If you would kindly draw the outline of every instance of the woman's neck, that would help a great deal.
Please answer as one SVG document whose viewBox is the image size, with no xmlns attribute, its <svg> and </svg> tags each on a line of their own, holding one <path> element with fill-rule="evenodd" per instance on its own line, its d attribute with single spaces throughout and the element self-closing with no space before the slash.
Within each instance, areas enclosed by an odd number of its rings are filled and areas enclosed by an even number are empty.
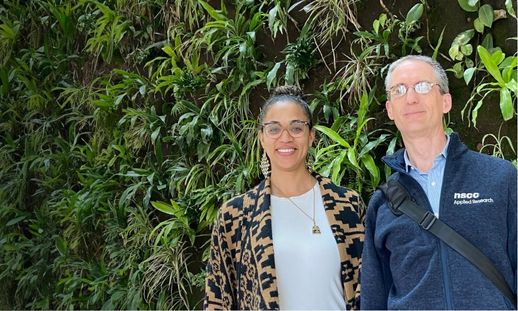
<svg viewBox="0 0 518 311">
<path fill-rule="evenodd" d="M 276 196 L 285 197 L 297 196 L 302 194 L 310 190 L 314 186 L 315 182 L 315 178 L 310 174 L 308 170 L 304 168 L 305 169 L 291 172 L 280 172 L 272 171 L 271 176 L 271 193 Z"/>
</svg>

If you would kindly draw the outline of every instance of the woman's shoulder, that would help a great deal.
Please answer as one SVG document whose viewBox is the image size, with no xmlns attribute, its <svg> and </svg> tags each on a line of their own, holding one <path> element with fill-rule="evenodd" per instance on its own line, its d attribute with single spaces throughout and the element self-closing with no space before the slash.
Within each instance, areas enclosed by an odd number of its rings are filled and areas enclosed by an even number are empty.
<svg viewBox="0 0 518 311">
<path fill-rule="evenodd" d="M 319 175 L 319 177 L 318 178 L 322 188 L 323 188 L 328 192 L 334 193 L 342 197 L 352 198 L 357 199 L 360 197 L 357 191 L 353 189 L 343 186 L 335 184 L 330 178 L 323 176 Z"/>
<path fill-rule="evenodd" d="M 322 196 L 328 205 L 332 205 L 334 210 L 338 211 L 340 213 L 344 210 L 348 210 L 352 211 L 357 214 L 360 222 L 362 221 L 365 214 L 365 205 L 361 197 L 356 190 L 351 189 L 343 186 L 338 185 L 332 182 L 332 180 L 326 177 L 320 176 L 319 175 L 318 179 L 320 183 L 323 190 Z"/>
<path fill-rule="evenodd" d="M 251 204 L 255 204 L 257 198 L 260 193 L 263 186 L 263 182 L 250 189 L 245 192 L 235 196 L 224 202 L 221 208 L 221 212 L 241 212 L 245 208 L 251 205 Z"/>
</svg>

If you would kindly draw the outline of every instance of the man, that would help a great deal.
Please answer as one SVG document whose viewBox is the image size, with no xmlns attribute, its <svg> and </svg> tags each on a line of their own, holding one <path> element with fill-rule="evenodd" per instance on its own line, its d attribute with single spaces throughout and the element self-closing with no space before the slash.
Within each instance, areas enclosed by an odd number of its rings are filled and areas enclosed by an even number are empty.
<svg viewBox="0 0 518 311">
<path fill-rule="evenodd" d="M 447 135 L 443 128 L 443 114 L 450 111 L 452 104 L 445 72 L 435 60 L 424 56 L 408 56 L 391 63 L 385 82 L 388 95 L 386 106 L 389 118 L 394 121 L 401 134 L 405 148 L 382 160 L 396 172 L 388 180 L 397 179 L 419 206 L 428 210 L 474 245 L 491 260 L 516 296 L 516 170 L 510 162 L 469 150 L 460 140 L 457 134 Z M 513 309 L 512 304 L 486 276 L 465 258 L 404 214 L 397 216 L 388 205 L 386 195 L 378 189 L 370 200 L 366 217 L 366 229 L 361 276 L 361 309 Z"/>
</svg>

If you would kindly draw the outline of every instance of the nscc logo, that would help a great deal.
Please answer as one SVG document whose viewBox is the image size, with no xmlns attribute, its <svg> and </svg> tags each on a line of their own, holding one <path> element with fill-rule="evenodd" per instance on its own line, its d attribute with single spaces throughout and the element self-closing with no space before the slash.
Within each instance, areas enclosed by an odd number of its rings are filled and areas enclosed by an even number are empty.
<svg viewBox="0 0 518 311">
<path fill-rule="evenodd" d="M 454 193 L 454 199 L 475 199 L 479 198 L 480 194 L 478 192 L 474 192 L 472 193 Z"/>
</svg>

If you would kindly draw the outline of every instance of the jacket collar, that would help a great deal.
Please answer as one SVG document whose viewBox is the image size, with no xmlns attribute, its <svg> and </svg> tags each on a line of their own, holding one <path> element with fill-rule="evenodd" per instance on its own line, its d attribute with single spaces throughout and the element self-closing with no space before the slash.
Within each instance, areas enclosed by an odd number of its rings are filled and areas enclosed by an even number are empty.
<svg viewBox="0 0 518 311">
<path fill-rule="evenodd" d="M 382 157 L 382 161 L 395 171 L 402 173 L 406 173 L 406 169 L 404 155 L 405 150 L 406 149 L 402 148 L 393 154 Z M 457 132 L 450 133 L 450 140 L 447 151 L 447 160 L 455 158 L 467 151 L 467 147 L 461 142 Z"/>
</svg>

